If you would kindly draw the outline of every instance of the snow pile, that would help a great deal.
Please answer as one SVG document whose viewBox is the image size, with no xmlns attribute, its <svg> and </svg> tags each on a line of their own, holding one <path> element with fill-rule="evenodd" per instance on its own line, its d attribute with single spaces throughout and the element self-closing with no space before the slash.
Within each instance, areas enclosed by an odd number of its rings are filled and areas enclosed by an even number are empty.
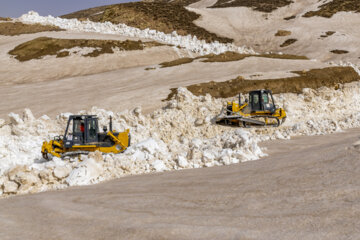
<svg viewBox="0 0 360 240">
<path fill-rule="evenodd" d="M 0 130 L 0 175 L 2 175 L 5 170 L 13 166 L 20 165 L 26 165 L 31 164 L 37 161 L 41 161 L 42 157 L 33 149 L 39 149 L 43 141 L 47 139 L 49 136 L 53 137 L 55 132 L 61 131 L 60 126 L 56 124 L 46 116 L 44 116 L 36 120 L 29 109 L 25 109 L 22 117 L 13 113 L 9 114 L 10 124 L 2 124 Z M 3 119 L 1 122 L 5 122 Z"/>
<path fill-rule="evenodd" d="M 92 53 L 97 50 L 99 51 L 102 49 L 98 47 L 97 48 L 91 47 L 72 47 L 74 48 L 67 49 L 63 49 L 60 51 L 58 52 L 68 52 L 70 56 L 71 55 L 75 55 L 82 56 L 87 55 L 91 53 Z"/>
<path fill-rule="evenodd" d="M 89 111 L 83 111 L 79 114 L 96 114 L 99 118 L 100 129 L 108 123 L 109 116 L 113 116 L 113 128 L 119 131 L 130 128 L 133 145 L 121 154 L 111 154 L 103 155 L 99 152 L 81 156 L 81 161 L 76 158 L 65 160 L 55 158 L 47 162 L 42 159 L 40 151 L 43 140 L 48 140 L 57 134 L 63 133 L 69 113 L 59 115 L 54 121 L 44 116 L 35 120 L 30 111 L 26 110 L 22 118 L 15 114 L 10 114 L 11 123 L 7 124 L 1 121 L 0 130 L 1 134 L 0 145 L 1 160 L 0 189 L 1 195 L 19 194 L 64 188 L 70 186 L 91 184 L 128 175 L 224 165 L 259 159 L 264 155 L 257 142 L 272 139 L 286 139 L 298 135 L 307 135 L 324 134 L 360 126 L 360 81 L 347 84 L 338 86 L 336 90 L 324 87 L 317 90 L 304 89 L 302 94 L 283 94 L 275 95 L 276 102 L 287 110 L 288 117 L 287 122 L 278 128 L 252 128 L 248 129 L 227 127 L 214 124 L 215 117 L 220 111 L 226 99 L 215 99 L 208 95 L 198 97 L 194 96 L 184 88 L 179 88 L 177 97 L 168 102 L 167 106 L 148 115 L 143 115 L 140 108 L 136 108 L 130 111 L 115 113 L 94 107 Z"/>
<path fill-rule="evenodd" d="M 203 40 L 199 40 L 194 36 L 189 35 L 185 36 L 178 35 L 175 31 L 170 34 L 166 34 L 155 30 L 147 29 L 142 30 L 134 27 L 130 27 L 124 24 L 113 24 L 110 22 L 106 22 L 102 23 L 89 21 L 80 21 L 76 19 L 63 19 L 63 18 L 48 16 L 47 17 L 39 16 L 38 12 L 31 11 L 26 14 L 22 15 L 18 20 L 24 23 L 37 23 L 45 25 L 52 25 L 57 26 L 63 29 L 86 32 L 91 32 L 107 34 L 118 34 L 129 37 L 143 38 L 150 39 L 172 45 L 178 46 L 203 55 L 210 54 L 210 53 L 219 54 L 228 51 L 232 51 L 242 53 L 249 53 L 253 54 L 255 53 L 252 49 L 245 47 L 239 47 L 232 44 L 225 44 L 217 42 L 207 43 Z"/>
<path fill-rule="evenodd" d="M 350 128 L 355 128 L 360 126 L 360 115 L 359 111 L 360 103 L 360 82 L 354 82 L 338 86 L 337 90 L 324 87 L 317 90 L 309 89 L 303 89 L 303 94 L 280 94 L 276 96 L 278 103 L 284 106 L 288 116 L 287 121 L 283 126 L 276 131 L 278 135 L 287 138 L 294 135 L 314 135 L 330 133 Z M 263 139 L 267 137 L 262 137 Z"/>
</svg>

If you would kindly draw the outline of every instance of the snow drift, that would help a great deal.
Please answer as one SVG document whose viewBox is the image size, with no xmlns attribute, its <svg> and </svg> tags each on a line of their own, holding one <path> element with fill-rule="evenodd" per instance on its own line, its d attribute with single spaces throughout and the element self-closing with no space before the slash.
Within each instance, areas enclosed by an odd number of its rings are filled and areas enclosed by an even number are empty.
<svg viewBox="0 0 360 240">
<path fill-rule="evenodd" d="M 185 36 L 178 35 L 176 31 L 175 31 L 170 34 L 166 34 L 155 30 L 147 29 L 142 30 L 134 27 L 130 27 L 124 24 L 113 24 L 110 22 L 106 22 L 102 23 L 89 21 L 80 21 L 76 19 L 66 19 L 50 16 L 44 17 L 33 11 L 31 11 L 17 19 L 17 20 L 26 23 L 30 23 L 32 24 L 37 23 L 45 25 L 52 25 L 57 26 L 63 29 L 75 31 L 90 32 L 109 34 L 119 34 L 124 36 L 149 39 L 172 45 L 181 47 L 197 53 L 201 55 L 210 54 L 210 53 L 219 54 L 228 51 L 232 51 L 242 53 L 249 53 L 253 54 L 255 53 L 252 49 L 245 47 L 239 47 L 232 44 L 225 44 L 217 42 L 207 43 L 203 40 L 198 40 L 196 36 L 189 35 Z"/>
</svg>

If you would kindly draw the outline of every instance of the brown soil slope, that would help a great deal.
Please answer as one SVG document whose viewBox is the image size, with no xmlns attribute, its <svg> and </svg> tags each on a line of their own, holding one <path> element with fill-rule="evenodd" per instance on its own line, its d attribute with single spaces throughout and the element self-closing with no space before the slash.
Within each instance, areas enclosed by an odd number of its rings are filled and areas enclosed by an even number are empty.
<svg viewBox="0 0 360 240">
<path fill-rule="evenodd" d="M 2 22 L 4 23 L 0 23 L 0 35 L 13 36 L 23 34 L 30 34 L 39 32 L 52 31 L 63 31 L 59 27 L 46 25 L 34 24 L 25 24 L 18 22 Z"/>
<path fill-rule="evenodd" d="M 142 50 L 146 47 L 159 46 L 163 44 L 155 42 L 150 42 L 132 41 L 128 40 L 124 41 L 104 40 L 75 39 L 57 39 L 45 37 L 42 37 L 26 42 L 16 47 L 8 53 L 13 56 L 20 61 L 27 61 L 33 59 L 39 59 L 45 56 L 50 55 L 55 55 L 58 57 L 66 57 L 71 53 L 66 49 L 70 49 L 76 47 L 85 48 L 83 47 L 96 48 L 94 51 L 85 55 L 91 57 L 96 57 L 102 54 L 109 53 L 114 53 L 113 48 L 117 48 L 128 51 L 133 50 Z"/>
<path fill-rule="evenodd" d="M 103 6 L 86 9 L 75 12 L 61 16 L 63 18 L 70 19 L 74 19 L 74 18 L 82 20 L 84 19 L 88 19 L 95 22 L 99 22 L 102 20 L 103 12 L 107 9 L 112 7 L 116 5 L 105 5 L 107 6 Z"/>
<path fill-rule="evenodd" d="M 316 89 L 324 86 L 327 87 L 336 87 L 340 84 L 342 84 L 360 80 L 359 75 L 350 67 L 328 67 L 330 68 L 318 69 L 313 69 L 309 71 L 297 72 L 293 72 L 299 75 L 299 76 L 288 78 L 257 80 L 247 80 L 241 77 L 231 80 L 223 82 L 211 82 L 198 84 L 187 86 L 187 89 L 196 96 L 209 94 L 214 97 L 219 98 L 227 98 L 232 97 L 240 93 L 246 93 L 255 89 L 269 89 L 273 91 L 273 93 L 301 93 L 303 88 L 309 88 Z M 173 88 L 167 99 L 170 99 L 177 94 L 177 90 Z"/>
<path fill-rule="evenodd" d="M 143 2 L 157 2 L 166 3 L 177 4 L 183 6 L 187 6 L 189 5 L 197 2 L 201 0 L 143 0 Z"/>
<path fill-rule="evenodd" d="M 278 8 L 286 6 L 292 3 L 294 1 L 290 0 L 219 0 L 210 8 L 217 8 L 238 7 L 248 7 L 253 9 L 254 10 L 264 12 L 271 12 L 277 9 Z"/>
<path fill-rule="evenodd" d="M 171 67 L 189 63 L 193 62 L 194 60 L 201 59 L 205 59 L 200 62 L 226 62 L 237 61 L 242 60 L 248 57 L 254 57 L 273 58 L 278 59 L 301 60 L 305 60 L 309 59 L 305 56 L 301 56 L 285 54 L 261 54 L 257 55 L 253 54 L 242 54 L 234 52 L 226 52 L 221 54 L 215 55 L 217 54 L 211 54 L 194 58 L 183 58 L 177 59 L 173 61 L 160 63 L 161 67 Z"/>
<path fill-rule="evenodd" d="M 320 9 L 316 11 L 311 11 L 306 13 L 303 17 L 308 17 L 319 16 L 323 17 L 330 18 L 335 14 L 338 12 L 343 12 L 341 11 L 348 12 L 355 12 L 360 13 L 360 1 L 358 0 L 333 0 L 329 2 L 320 6 Z"/>
<path fill-rule="evenodd" d="M 76 18 L 80 19 L 84 18 L 88 18 L 93 21 L 98 21 L 100 22 L 109 21 L 116 24 L 121 23 L 125 23 L 126 25 L 143 29 L 149 28 L 168 33 L 175 31 L 181 35 L 186 35 L 190 34 L 208 42 L 217 41 L 225 43 L 232 42 L 232 39 L 221 37 L 209 32 L 193 23 L 194 20 L 198 19 L 200 15 L 187 10 L 184 5 L 164 2 L 133 2 L 129 3 L 106 6 L 85 10 L 62 16 L 65 18 Z"/>
</svg>

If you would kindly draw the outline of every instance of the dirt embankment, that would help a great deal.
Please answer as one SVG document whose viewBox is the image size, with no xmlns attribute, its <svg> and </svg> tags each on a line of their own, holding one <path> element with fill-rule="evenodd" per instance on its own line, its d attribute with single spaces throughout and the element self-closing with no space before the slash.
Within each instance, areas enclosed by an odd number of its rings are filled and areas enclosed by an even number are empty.
<svg viewBox="0 0 360 240">
<path fill-rule="evenodd" d="M 161 46 L 162 44 L 155 42 L 129 41 L 131 40 L 122 41 L 108 40 L 100 40 L 78 39 L 58 39 L 45 37 L 41 37 L 36 39 L 29 41 L 19 45 L 9 52 L 9 54 L 15 56 L 16 59 L 20 61 L 28 61 L 32 59 L 39 59 L 45 56 L 50 55 L 55 55 L 58 57 L 65 57 L 70 55 L 70 50 L 77 47 L 80 48 L 78 51 L 82 48 L 93 48 L 86 53 L 82 56 L 92 57 L 96 57 L 102 54 L 110 53 L 114 53 L 114 49 L 117 48 L 124 51 L 139 50 L 143 50 L 144 48 L 156 46 Z"/>
<path fill-rule="evenodd" d="M 248 7 L 253 9 L 254 10 L 263 12 L 267 12 L 269 13 L 277 9 L 288 5 L 294 2 L 291 0 L 219 0 L 210 8 L 217 8 L 238 7 Z"/>
<path fill-rule="evenodd" d="M 2 22 L 4 23 L 0 23 L 0 35 L 12 36 L 24 34 L 30 34 L 39 32 L 52 31 L 63 31 L 63 29 L 59 28 L 60 27 L 46 25 L 34 24 L 26 24 L 19 22 Z"/>
<path fill-rule="evenodd" d="M 258 80 L 248 80 L 241 77 L 231 80 L 223 82 L 209 82 L 187 86 L 187 89 L 196 96 L 209 94 L 214 97 L 219 98 L 227 98 L 232 97 L 240 93 L 246 93 L 255 89 L 269 89 L 273 91 L 273 93 L 301 93 L 304 88 L 309 88 L 316 89 L 322 87 L 334 87 L 336 88 L 341 84 L 357 81 L 360 79 L 359 75 L 350 67 L 330 67 L 322 69 L 313 69 L 309 71 L 295 71 L 299 76 L 287 78 Z M 168 96 L 167 100 L 172 99 L 173 96 L 177 94 L 177 89 L 173 88 Z"/>
<path fill-rule="evenodd" d="M 305 56 L 301 56 L 286 54 L 244 54 L 233 52 L 226 52 L 221 54 L 215 55 L 217 54 L 211 54 L 194 58 L 183 58 L 177 59 L 173 61 L 160 63 L 160 64 L 162 68 L 167 67 L 171 67 L 189 63 L 193 62 L 195 60 L 200 59 L 204 59 L 200 61 L 203 62 L 226 62 L 237 61 L 242 60 L 248 57 L 256 57 L 271 58 L 282 59 L 305 60 L 309 59 Z"/>
<path fill-rule="evenodd" d="M 339 12 L 353 12 L 360 13 L 360 1 L 358 0 L 333 0 L 329 2 L 324 4 L 319 7 L 319 10 L 315 11 L 310 11 L 303 15 L 303 17 L 309 17 L 318 16 L 323 17 L 330 18 L 335 14 Z"/>
<path fill-rule="evenodd" d="M 218 41 L 222 43 L 229 43 L 233 41 L 231 38 L 221 37 L 202 28 L 192 23 L 201 16 L 196 13 L 187 10 L 184 5 L 171 2 L 133 2 L 122 4 L 112 5 L 89 9 L 61 16 L 64 18 L 76 18 L 81 19 L 88 18 L 93 21 L 102 22 L 109 21 L 115 24 L 123 23 L 130 26 L 142 29 L 147 29 L 145 28 L 154 29 L 168 34 L 175 31 L 180 35 L 186 35 L 190 34 L 208 42 Z"/>
</svg>

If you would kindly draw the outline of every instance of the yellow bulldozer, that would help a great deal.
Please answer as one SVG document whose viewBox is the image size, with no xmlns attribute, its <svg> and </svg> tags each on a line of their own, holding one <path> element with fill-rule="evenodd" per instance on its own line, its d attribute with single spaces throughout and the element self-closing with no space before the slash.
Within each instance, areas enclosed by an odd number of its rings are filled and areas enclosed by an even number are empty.
<svg viewBox="0 0 360 240">
<path fill-rule="evenodd" d="M 55 137 L 53 140 L 43 143 L 41 151 L 44 158 L 48 160 L 51 156 L 55 156 L 61 158 L 69 156 L 78 156 L 81 154 L 88 154 L 89 152 L 93 152 L 97 150 L 104 153 L 120 153 L 126 150 L 130 145 L 131 137 L 128 129 L 123 132 L 117 132 L 112 130 L 112 119 L 110 116 L 109 131 L 105 125 L 101 133 L 98 126 L 98 118 L 94 115 L 71 115 L 68 120 L 67 126 L 64 135 Z"/>
<path fill-rule="evenodd" d="M 243 104 L 241 101 L 241 96 L 239 93 L 239 99 L 238 103 L 234 101 L 232 102 L 227 102 L 226 107 L 222 109 L 221 113 L 216 117 L 216 122 L 219 124 L 233 125 L 246 127 L 255 126 L 272 126 L 277 127 L 286 121 L 286 113 L 284 109 L 279 107 L 276 105 L 271 91 L 262 89 L 263 90 L 256 90 L 249 92 L 249 97 Z"/>
</svg>

